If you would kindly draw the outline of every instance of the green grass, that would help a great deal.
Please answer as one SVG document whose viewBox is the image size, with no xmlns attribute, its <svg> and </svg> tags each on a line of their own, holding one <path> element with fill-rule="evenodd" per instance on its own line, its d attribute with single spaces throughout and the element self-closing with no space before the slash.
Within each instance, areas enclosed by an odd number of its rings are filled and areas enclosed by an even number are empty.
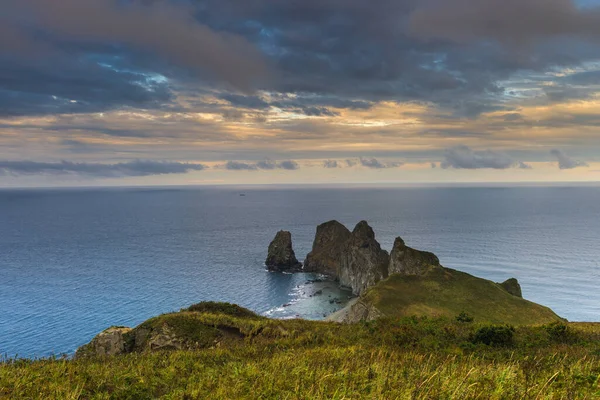
<svg viewBox="0 0 600 400">
<path fill-rule="evenodd" d="M 154 329 L 166 324 L 193 343 L 198 337 L 214 339 L 212 334 L 236 331 L 218 347 L 197 339 L 197 346 L 183 351 L 150 352 L 141 347 L 129 354 L 105 358 L 10 360 L 0 363 L 0 399 L 323 399 L 585 399 L 600 398 L 600 324 L 557 323 L 534 326 L 517 326 L 513 328 L 479 322 L 459 322 L 455 315 L 450 318 L 404 317 L 344 325 L 330 322 L 295 320 L 280 321 L 234 312 L 224 305 L 221 312 L 218 307 L 197 308 L 206 312 L 185 311 L 160 316 L 144 323 L 135 329 Z M 510 340 L 485 344 L 480 335 L 506 334 L 506 330 L 512 331 Z"/>
<path fill-rule="evenodd" d="M 476 322 L 486 322 L 500 324 L 525 325 L 548 323 L 561 320 L 553 311 L 548 308 L 509 294 L 499 284 L 451 269 L 439 268 L 432 268 L 426 276 L 410 276 L 394 275 L 372 287 L 362 296 L 362 301 L 374 306 L 386 316 L 399 317 L 417 315 L 453 317 L 463 312 L 473 317 Z"/>
</svg>

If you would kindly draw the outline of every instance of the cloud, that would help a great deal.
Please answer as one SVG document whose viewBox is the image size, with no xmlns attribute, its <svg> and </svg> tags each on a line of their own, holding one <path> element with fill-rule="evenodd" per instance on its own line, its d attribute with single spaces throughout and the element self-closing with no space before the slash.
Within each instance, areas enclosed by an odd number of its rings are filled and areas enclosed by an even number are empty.
<svg viewBox="0 0 600 400">
<path fill-rule="evenodd" d="M 375 158 L 361 157 L 357 159 L 350 159 L 346 160 L 346 164 L 350 167 L 357 165 L 360 165 L 367 168 L 374 169 L 384 169 L 401 167 L 405 163 L 400 162 L 383 162 Z"/>
<path fill-rule="evenodd" d="M 570 157 L 561 150 L 557 149 L 553 149 L 550 153 L 555 157 L 558 162 L 559 169 L 564 170 L 568 169 L 572 169 L 580 167 L 587 167 L 588 165 L 587 163 L 582 161 L 576 160 Z"/>
<path fill-rule="evenodd" d="M 365 158 L 361 157 L 359 160 L 360 164 L 365 167 L 375 169 L 380 169 L 395 168 L 400 167 L 405 164 L 401 162 L 382 162 L 375 158 Z"/>
<path fill-rule="evenodd" d="M 523 121 L 524 120 L 523 116 L 519 113 L 507 113 L 502 116 L 503 120 L 507 122 Z"/>
<path fill-rule="evenodd" d="M 67 0 L 56 2 L 45 0 L 4 1 L 0 26 L 0 114 L 19 115 L 91 112 L 127 107 L 149 109 L 193 108 L 190 103 L 177 101 L 181 91 L 204 92 L 244 109 L 267 110 L 272 107 L 313 117 L 331 117 L 341 114 L 338 109 L 365 110 L 382 101 L 411 101 L 426 102 L 451 111 L 453 118 L 478 118 L 482 113 L 506 109 L 504 84 L 513 75 L 527 70 L 538 72 L 559 65 L 577 65 L 597 58 L 599 47 L 583 40 L 600 29 L 586 20 L 596 21 L 597 8 L 583 11 L 567 0 L 509 0 L 507 4 L 498 0 L 433 0 L 382 0 L 370 5 L 366 0 L 307 0 L 301 1 L 256 0 L 150 1 L 140 0 Z M 533 48 L 517 56 L 479 37 L 502 37 L 505 31 L 520 38 L 534 32 L 551 33 L 552 17 L 559 22 L 573 14 L 581 35 L 568 35 L 560 45 Z M 452 42 L 456 26 L 469 32 L 468 22 L 488 36 L 477 34 L 466 45 Z M 528 19 L 514 28 L 513 15 Z M 440 17 L 444 23 L 439 26 L 427 22 Z M 558 23 L 560 32 L 572 32 Z M 439 38 L 435 40 L 419 40 L 422 36 Z M 247 95 L 254 88 L 259 95 Z M 445 14 L 450 7 L 450 20 Z M 562 96 L 553 92 L 548 96 Z"/>
<path fill-rule="evenodd" d="M 289 170 L 295 170 L 299 169 L 299 167 L 298 163 L 292 160 L 287 160 L 279 163 L 278 166 L 279 168 Z"/>
<path fill-rule="evenodd" d="M 520 168 L 527 168 L 525 163 L 519 162 L 515 162 L 512 157 L 505 153 L 489 150 L 479 151 L 475 151 L 467 146 L 457 146 L 445 150 L 444 155 L 444 160 L 440 163 L 441 168 L 446 169 L 452 168 L 457 169 L 506 169 L 515 167 Z"/>
<path fill-rule="evenodd" d="M 533 167 L 531 165 L 521 161 L 520 160 L 517 164 L 517 167 L 520 169 L 533 169 Z"/>
<path fill-rule="evenodd" d="M 172 104 L 173 94 L 165 80 L 153 79 L 148 71 L 115 70 L 87 59 L 75 59 L 51 57 L 43 62 L 29 62 L 24 64 L 8 59 L 3 59 L 0 51 L 0 117 L 11 116 L 58 114 L 90 113 L 125 107 L 156 109 Z M 121 68 L 127 68 L 124 64 Z"/>
<path fill-rule="evenodd" d="M 338 168 L 339 166 L 338 162 L 334 160 L 324 160 L 323 163 L 323 167 L 326 168 L 332 169 L 334 168 Z"/>
<path fill-rule="evenodd" d="M 222 93 L 219 97 L 224 100 L 228 101 L 232 105 L 241 107 L 246 108 L 263 110 L 261 109 L 267 109 L 270 107 L 269 103 L 257 96 L 248 96 L 230 93 Z"/>
<path fill-rule="evenodd" d="M 247 171 L 268 170 L 282 169 L 285 170 L 296 170 L 300 168 L 299 164 L 295 161 L 291 160 L 287 160 L 278 162 L 266 159 L 255 163 L 250 163 L 235 161 L 228 161 L 223 167 L 228 170 L 243 170 Z"/>
<path fill-rule="evenodd" d="M 271 160 L 267 160 L 260 161 L 255 165 L 260 169 L 269 170 L 273 170 L 277 168 L 277 163 Z"/>
<path fill-rule="evenodd" d="M 200 171 L 208 168 L 201 164 L 197 164 L 173 162 L 167 162 L 143 160 L 137 160 L 129 162 L 111 164 L 93 163 L 80 163 L 65 161 L 53 163 L 49 162 L 21 161 L 0 161 L 0 175 L 11 175 L 15 176 L 26 175 L 79 175 L 100 178 L 138 177 L 156 175 L 179 174 L 187 173 L 191 171 Z"/>
<path fill-rule="evenodd" d="M 339 113 L 332 111 L 325 107 L 316 107 L 312 106 L 314 107 L 304 107 L 299 109 L 299 111 L 305 115 L 310 116 L 337 116 L 340 114 Z"/>
<path fill-rule="evenodd" d="M 116 0 L 62 0 L 58 2 L 43 0 L 20 0 L 8 6 L 3 12 L 7 12 L 13 27 L 20 30 L 21 36 L 25 38 L 34 38 L 33 34 L 26 23 L 34 22 L 38 30 L 45 31 L 46 35 L 36 37 L 36 41 L 42 41 L 57 37 L 65 42 L 101 44 L 110 43 L 128 46 L 150 53 L 158 54 L 162 58 L 184 67 L 219 78 L 239 89 L 248 90 L 254 86 L 254 81 L 264 79 L 267 69 L 264 57 L 256 47 L 241 35 L 234 33 L 214 30 L 194 19 L 194 9 L 177 5 L 173 2 L 144 2 L 136 0 L 128 2 L 120 2 Z M 3 47 L 2 50 L 11 50 Z"/>
<path fill-rule="evenodd" d="M 225 165 L 225 169 L 230 170 L 257 170 L 258 166 L 255 164 L 251 164 L 235 161 L 228 161 Z"/>
</svg>

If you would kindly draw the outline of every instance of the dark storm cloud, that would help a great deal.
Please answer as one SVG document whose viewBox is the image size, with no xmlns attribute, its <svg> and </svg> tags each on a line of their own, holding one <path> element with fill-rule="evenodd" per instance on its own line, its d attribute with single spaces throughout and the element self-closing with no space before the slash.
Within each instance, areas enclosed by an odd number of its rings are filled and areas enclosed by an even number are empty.
<svg viewBox="0 0 600 400">
<path fill-rule="evenodd" d="M 58 2 L 43 0 L 21 0 L 14 2 L 3 0 L 1 4 L 13 22 L 13 26 L 23 27 L 21 34 L 25 37 L 32 36 L 31 31 L 25 26 L 33 22 L 37 28 L 67 41 L 113 43 L 132 47 L 156 54 L 178 65 L 213 75 L 241 89 L 250 89 L 253 85 L 252 80 L 265 76 L 266 66 L 263 57 L 256 47 L 240 35 L 222 31 L 218 32 L 193 19 L 193 9 L 181 6 L 174 2 L 144 2 L 136 0 L 127 2 L 122 2 L 115 0 L 62 0 Z"/>
<path fill-rule="evenodd" d="M 257 22 L 255 33 L 272 52 L 272 58 L 282 73 L 274 88 L 283 92 L 310 93 L 322 96 L 334 95 L 361 99 L 367 101 L 394 100 L 398 101 L 417 100 L 431 102 L 451 110 L 456 118 L 476 118 L 480 113 L 504 109 L 501 101 L 505 91 L 499 83 L 518 71 L 529 70 L 542 71 L 550 66 L 577 64 L 582 61 L 594 59 L 598 53 L 598 45 L 582 46 L 568 35 L 552 35 L 553 40 L 566 40 L 561 45 L 531 48 L 527 53 L 507 51 L 500 46 L 487 42 L 474 42 L 467 45 L 455 44 L 443 37 L 438 40 L 422 40 L 414 35 L 415 24 L 428 9 L 437 10 L 438 2 L 429 8 L 422 8 L 426 1 L 408 0 L 383 0 L 375 3 L 364 0 L 308 0 L 300 2 L 284 2 L 272 0 L 257 1 L 252 3 L 231 0 L 223 2 L 210 1 L 206 17 L 222 18 L 234 24 L 242 15 Z M 233 8 L 237 12 L 226 12 Z M 540 6 L 546 4 L 538 0 Z M 509 6 L 516 2 L 511 0 Z"/>
<path fill-rule="evenodd" d="M 479 151 L 475 151 L 466 146 L 458 146 L 447 149 L 444 153 L 444 160 L 440 163 L 441 168 L 446 169 L 452 168 L 457 169 L 503 169 L 514 168 L 529 169 L 529 166 L 522 162 L 515 162 L 512 157 L 505 153 L 489 150 Z"/>
<path fill-rule="evenodd" d="M 559 169 L 563 170 L 572 169 L 580 167 L 587 167 L 588 165 L 587 163 L 582 161 L 573 159 L 561 150 L 557 149 L 552 149 L 550 154 L 555 157 L 558 163 Z"/>
<path fill-rule="evenodd" d="M 504 88 L 499 84 L 517 72 L 529 70 L 542 71 L 551 66 L 569 66 L 597 58 L 599 43 L 584 43 L 577 38 L 594 38 L 600 30 L 596 27 L 597 9 L 583 12 L 566 0 L 510 0 L 500 8 L 500 0 L 482 0 L 491 12 L 474 0 L 448 0 L 453 5 L 446 17 L 446 3 L 417 0 L 323 0 L 285 1 L 276 0 L 130 1 L 107 0 L 21 1 L 0 0 L 0 48 L 5 57 L 0 62 L 0 109 L 4 115 L 14 115 L 85 112 L 124 107 L 153 109 L 175 107 L 173 97 L 177 89 L 190 87 L 209 90 L 235 107 L 260 110 L 276 107 L 286 111 L 317 117 L 339 115 L 338 109 L 367 109 L 381 100 L 425 102 L 450 110 L 452 118 L 476 118 L 482 113 L 504 109 Z M 551 38 L 553 43 L 530 47 L 527 52 L 511 51 L 489 41 L 471 40 L 484 37 L 504 42 L 518 38 Z M 462 39 L 463 32 L 480 32 L 465 45 L 448 39 Z M 519 16 L 513 33 L 507 27 L 507 19 Z M 248 95 L 253 88 L 265 90 L 268 96 Z M 241 119 L 240 115 L 226 114 L 220 109 L 226 119 Z M 1 83 L 13 81 L 9 90 Z M 427 21 L 441 19 L 439 26 Z"/>
<path fill-rule="evenodd" d="M 158 108 L 170 102 L 173 95 L 165 82 L 156 81 L 143 72 L 119 71 L 101 66 L 97 63 L 84 59 L 71 60 L 51 57 L 44 60 L 34 60 L 22 63 L 18 63 L 0 55 L 0 116 L 14 116 L 35 114 L 77 113 L 96 112 L 125 106 L 139 108 Z"/>
<path fill-rule="evenodd" d="M 300 168 L 297 162 L 290 160 L 286 160 L 278 162 L 270 160 L 264 160 L 254 163 L 250 163 L 235 161 L 230 161 L 226 163 L 223 167 L 228 170 L 241 171 L 274 170 L 278 169 L 289 170 L 296 170 Z"/>
<path fill-rule="evenodd" d="M 538 40 L 561 36 L 578 36 L 596 39 L 600 38 L 600 8 L 580 9 L 573 0 L 434 0 L 426 2 L 410 16 L 410 28 L 413 33 L 424 36 L 461 41 L 476 41 L 491 39 L 512 46 L 518 46 Z"/>
<path fill-rule="evenodd" d="M 29 161 L 0 161 L 0 175 L 67 175 L 72 174 L 92 177 L 103 178 L 136 177 L 156 175 L 177 174 L 182 174 L 187 172 L 204 170 L 206 166 L 198 164 L 136 160 L 136 161 L 112 164 L 88 163 L 80 163 L 64 161 L 56 163 L 39 162 Z"/>
</svg>

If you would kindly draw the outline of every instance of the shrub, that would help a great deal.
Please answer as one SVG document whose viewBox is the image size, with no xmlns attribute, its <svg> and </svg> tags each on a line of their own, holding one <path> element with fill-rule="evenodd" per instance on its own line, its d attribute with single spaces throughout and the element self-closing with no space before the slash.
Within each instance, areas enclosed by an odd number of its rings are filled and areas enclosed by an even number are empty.
<svg viewBox="0 0 600 400">
<path fill-rule="evenodd" d="M 483 344 L 491 346 L 508 346 L 512 344 L 515 329 L 511 326 L 500 326 L 490 325 L 488 326 L 484 326 L 478 329 L 472 337 L 471 341 L 476 344 Z"/>
<path fill-rule="evenodd" d="M 560 343 L 569 343 L 574 340 L 576 336 L 572 329 L 569 326 L 562 322 L 557 321 L 543 326 L 544 329 L 547 333 L 552 341 Z"/>
<path fill-rule="evenodd" d="M 465 312 L 461 312 L 460 314 L 456 316 L 456 321 L 463 323 L 470 323 L 474 321 L 474 318 L 470 315 Z"/>
</svg>

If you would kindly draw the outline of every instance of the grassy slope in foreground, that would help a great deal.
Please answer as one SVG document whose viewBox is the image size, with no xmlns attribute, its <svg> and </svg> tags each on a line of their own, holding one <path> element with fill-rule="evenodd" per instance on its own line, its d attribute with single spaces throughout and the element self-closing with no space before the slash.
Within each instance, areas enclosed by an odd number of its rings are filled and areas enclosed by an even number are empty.
<svg viewBox="0 0 600 400">
<path fill-rule="evenodd" d="M 476 319 L 474 321 L 518 325 L 527 325 L 544 324 L 562 319 L 548 308 L 512 295 L 505 291 L 499 284 L 451 269 L 436 267 L 423 276 L 411 276 L 393 275 L 371 288 L 361 297 L 360 301 L 374 307 L 386 316 L 395 317 L 416 316 L 437 316 L 454 317 L 460 313 L 465 312 Z"/>
<path fill-rule="evenodd" d="M 150 351 L 144 346 L 132 353 L 110 357 L 87 357 L 75 359 L 17 360 L 0 361 L 0 399 L 237 399 L 561 399 L 591 399 L 600 396 L 600 327 L 596 324 L 570 324 L 558 323 L 541 326 L 520 326 L 499 336 L 503 341 L 488 345 L 480 332 L 489 332 L 489 326 L 476 322 L 467 323 L 447 318 L 389 318 L 355 324 L 338 324 L 329 322 L 296 320 L 270 320 L 232 306 L 212 303 L 196 305 L 182 312 L 158 316 L 140 325 L 139 330 L 158 329 L 168 324 L 171 333 L 191 340 L 196 348 L 173 351 Z M 240 332 L 234 336 L 219 336 L 216 330 Z"/>
</svg>

